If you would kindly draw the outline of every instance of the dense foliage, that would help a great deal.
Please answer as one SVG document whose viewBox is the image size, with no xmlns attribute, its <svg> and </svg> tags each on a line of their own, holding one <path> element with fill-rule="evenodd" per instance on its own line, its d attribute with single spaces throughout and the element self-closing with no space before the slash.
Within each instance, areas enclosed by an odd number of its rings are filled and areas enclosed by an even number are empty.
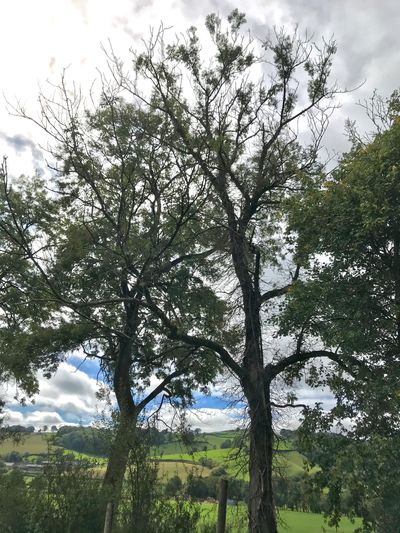
<svg viewBox="0 0 400 533">
<path fill-rule="evenodd" d="M 54 443 L 67 449 L 68 449 L 83 453 L 105 456 L 109 451 L 111 438 L 111 434 L 105 430 L 98 430 L 94 428 L 81 428 L 71 427 L 70 431 L 64 431 L 61 427 L 57 434 Z"/>
<path fill-rule="evenodd" d="M 400 150 L 399 92 L 395 92 L 387 102 L 375 96 L 368 109 L 378 129 L 366 140 L 352 133 L 353 147 L 330 176 L 323 176 L 320 187 L 296 198 L 293 207 L 291 225 L 299 232 L 298 255 L 309 264 L 309 279 L 291 292 L 283 326 L 284 332 L 300 330 L 300 337 L 317 339 L 346 357 L 338 373 L 321 366 L 308 374 L 310 385 L 317 386 L 327 383 L 337 399 L 337 406 L 329 413 L 323 412 L 320 406 L 309 410 L 302 429 L 303 438 L 310 446 L 309 459 L 321 466 L 321 472 L 314 479 L 329 490 L 329 511 L 333 523 L 337 523 L 343 508 L 363 517 L 363 531 L 397 532 L 400 519 L 397 503 L 399 494 L 398 473 L 394 460 L 400 436 L 400 397 L 399 393 L 400 355 Z M 325 432 L 335 422 L 339 422 L 342 435 L 333 437 Z M 310 436 L 320 429 L 324 430 L 313 444 Z M 312 225 L 312 220 L 318 220 L 318 226 Z M 345 418 L 346 426 L 340 424 Z"/>
<path fill-rule="evenodd" d="M 79 533 L 94 533 L 102 530 L 104 525 L 103 502 L 104 495 L 101 489 L 101 481 L 94 463 L 60 452 L 49 456 L 45 469 L 28 483 L 20 470 L 0 471 L 0 531 L 15 533 L 62 533 L 70 532 Z M 114 522 L 114 530 L 118 533 L 129 533 L 133 531 L 146 531 L 150 533 L 192 533 L 200 516 L 197 506 L 180 498 L 164 500 L 161 487 L 157 482 L 157 465 L 148 459 L 148 450 L 139 446 L 131 454 L 128 465 L 128 475 L 123 494 L 123 503 Z"/>
</svg>

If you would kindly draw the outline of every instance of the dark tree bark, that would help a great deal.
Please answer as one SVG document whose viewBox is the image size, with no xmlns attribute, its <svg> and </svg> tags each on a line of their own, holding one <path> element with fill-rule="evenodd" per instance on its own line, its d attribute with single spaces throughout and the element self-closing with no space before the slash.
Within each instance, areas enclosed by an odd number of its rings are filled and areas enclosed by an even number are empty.
<svg viewBox="0 0 400 533">
<path fill-rule="evenodd" d="M 125 305 L 127 324 L 125 330 L 126 337 L 120 338 L 120 344 L 115 363 L 113 386 L 117 400 L 119 412 L 119 416 L 117 428 L 111 448 L 105 476 L 103 482 L 103 487 L 107 496 L 113 503 L 114 508 L 117 507 L 120 497 L 124 477 L 129 457 L 129 453 L 133 443 L 133 437 L 137 422 L 139 411 L 133 400 L 131 389 L 130 370 L 132 359 L 133 336 L 136 330 L 138 322 L 138 303 Z"/>
<path fill-rule="evenodd" d="M 250 442 L 249 483 L 249 515 L 250 519 L 249 528 L 250 533 L 276 533 L 277 529 L 272 488 L 273 435 L 270 396 L 270 384 L 266 383 L 264 372 L 255 370 L 255 375 L 242 381 L 243 388 L 249 407 L 250 427 L 249 436 Z"/>
<path fill-rule="evenodd" d="M 271 379 L 267 379 L 263 351 L 261 320 L 261 296 L 259 286 L 260 267 L 259 256 L 257 251 L 254 263 L 254 275 L 250 276 L 250 269 L 245 259 L 248 255 L 248 247 L 244 234 L 240 236 L 241 230 L 230 231 L 231 237 L 231 250 L 233 263 L 241 286 L 245 319 L 245 348 L 242 360 L 244 372 L 241 381 L 244 393 L 248 403 L 248 410 L 250 421 L 249 433 L 250 445 L 249 478 L 249 532 L 254 533 L 277 533 L 275 510 L 272 487 L 273 435 L 270 389 Z"/>
</svg>

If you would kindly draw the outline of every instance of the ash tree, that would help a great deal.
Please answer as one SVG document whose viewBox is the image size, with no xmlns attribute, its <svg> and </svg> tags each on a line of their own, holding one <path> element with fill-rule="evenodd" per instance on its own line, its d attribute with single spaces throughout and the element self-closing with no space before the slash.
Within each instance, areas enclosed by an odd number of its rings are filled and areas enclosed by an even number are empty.
<svg viewBox="0 0 400 533">
<path fill-rule="evenodd" d="M 227 25 L 214 14 L 206 18 L 207 44 L 203 49 L 195 28 L 190 28 L 186 35 L 168 45 L 163 30 L 153 35 L 144 52 L 133 55 L 135 74 L 132 78 L 118 60 L 114 60 L 113 75 L 143 108 L 162 114 L 173 127 L 173 137 L 159 137 L 159 141 L 176 154 L 184 154 L 198 169 L 210 189 L 210 221 L 219 226 L 224 245 L 216 247 L 215 259 L 221 269 L 221 279 L 225 283 L 227 313 L 237 333 L 238 345 L 234 350 L 198 323 L 194 331 L 183 327 L 172 312 L 164 310 L 162 293 L 145 291 L 146 305 L 159 319 L 170 339 L 184 342 L 193 347 L 203 346 L 215 351 L 226 369 L 239 380 L 247 404 L 250 419 L 249 498 L 249 530 L 255 533 L 275 533 L 277 529 L 272 484 L 273 427 L 271 390 L 274 380 L 291 368 L 295 374 L 305 361 L 322 356 L 338 362 L 340 356 L 327 350 L 305 350 L 303 344 L 289 354 L 272 357 L 271 338 L 264 334 L 267 327 L 272 326 L 276 300 L 286 294 L 297 282 L 301 265 L 293 264 L 292 273 L 278 286 L 270 267 L 284 271 L 283 258 L 288 247 L 280 238 L 285 221 L 285 201 L 294 192 L 306 187 L 320 172 L 317 155 L 333 104 L 336 88 L 328 83 L 335 43 L 324 43 L 319 47 L 296 33 L 291 36 L 278 31 L 272 40 L 258 43 L 242 32 L 245 16 L 236 10 L 228 17 Z M 221 289 L 208 279 L 209 286 L 217 294 Z M 306 128 L 309 135 L 299 136 L 298 127 Z"/>
<path fill-rule="evenodd" d="M 195 164 L 184 154 L 175 153 L 156 139 L 173 135 L 171 126 L 158 112 L 142 112 L 138 106 L 127 103 L 112 87 L 104 88 L 99 106 L 87 109 L 78 92 L 71 96 L 64 79 L 53 99 L 41 96 L 41 114 L 37 124 L 48 134 L 53 176 L 49 181 L 39 177 L 10 179 L 4 165 L 2 170 L 0 231 L 2 280 L 0 326 L 1 364 L 27 393 L 37 392 L 36 371 L 42 368 L 49 377 L 68 352 L 81 349 L 87 357 L 99 359 L 101 368 L 115 395 L 119 412 L 119 420 L 104 479 L 104 487 L 113 502 L 118 503 L 130 448 L 135 442 L 135 430 L 139 418 L 157 397 L 182 406 L 192 402 L 192 389 L 206 386 L 220 367 L 213 351 L 204 346 L 193 347 L 165 337 L 149 310 L 141 305 L 147 293 L 157 289 L 157 296 L 165 294 L 165 306 L 177 313 L 183 301 L 187 313 L 181 327 L 190 328 L 192 319 L 220 339 L 224 329 L 224 303 L 204 284 L 202 277 L 214 277 L 215 271 L 208 258 L 213 250 L 207 246 L 209 228 L 204 224 L 208 217 L 208 185 Z M 151 389 L 149 380 L 158 377 L 159 384 Z"/>
</svg>

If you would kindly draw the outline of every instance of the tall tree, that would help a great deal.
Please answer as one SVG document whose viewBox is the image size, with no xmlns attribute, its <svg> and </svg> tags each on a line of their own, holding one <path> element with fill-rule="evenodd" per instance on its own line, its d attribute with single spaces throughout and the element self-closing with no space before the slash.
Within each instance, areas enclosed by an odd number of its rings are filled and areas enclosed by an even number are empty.
<svg viewBox="0 0 400 533">
<path fill-rule="evenodd" d="M 161 321 L 171 339 L 183 341 L 192 346 L 205 346 L 215 351 L 224 365 L 240 382 L 249 407 L 250 424 L 249 499 L 250 530 L 254 533 L 275 533 L 277 529 L 272 489 L 272 464 L 273 440 L 271 387 L 275 379 L 289 368 L 294 369 L 313 357 L 326 356 L 338 362 L 339 355 L 326 351 L 304 351 L 301 345 L 295 353 L 283 358 L 268 359 L 269 338 L 263 334 L 263 323 L 269 325 L 267 312 L 275 307 L 274 301 L 288 292 L 298 278 L 299 266 L 295 264 L 291 277 L 279 286 L 268 267 L 279 266 L 285 248 L 278 241 L 283 219 L 282 201 L 293 191 L 303 186 L 318 170 L 317 153 L 331 107 L 335 88 L 329 87 L 328 80 L 335 47 L 333 43 L 324 43 L 320 48 L 294 34 L 277 33 L 273 42 L 264 41 L 256 51 L 256 43 L 241 33 L 246 18 L 236 10 L 228 18 L 227 29 L 217 15 L 209 15 L 206 20 L 208 35 L 207 48 L 202 49 L 195 27 L 190 29 L 186 36 L 169 45 L 164 42 L 164 30 L 154 35 L 145 52 L 134 56 L 136 76 L 132 82 L 119 62 L 115 61 L 115 75 L 127 90 L 146 107 L 168 118 L 174 129 L 174 137 L 158 138 L 176 154 L 185 154 L 199 169 L 212 190 L 212 221 L 219 226 L 226 245 L 219 249 L 217 261 L 229 274 L 225 281 L 231 296 L 226 301 L 238 331 L 240 349 L 232 350 L 209 331 L 196 324 L 196 330 L 184 330 L 172 314 L 161 307 L 161 296 L 146 291 L 146 304 Z M 303 144 L 298 134 L 298 126 L 309 129 Z M 154 89 L 149 97 L 148 84 Z M 147 93 L 141 88 L 144 82 Z"/>
<path fill-rule="evenodd" d="M 341 372 L 332 372 L 329 368 L 319 382 L 327 383 L 339 402 L 331 413 L 310 412 L 306 423 L 311 430 L 325 429 L 334 421 L 347 420 L 347 439 L 331 439 L 322 434 L 317 442 L 321 455 L 327 451 L 326 443 L 336 445 L 331 449 L 330 458 L 321 462 L 322 469 L 320 478 L 330 489 L 331 514 L 334 520 L 339 517 L 342 495 L 350 495 L 349 503 L 363 519 L 363 531 L 397 531 L 399 522 L 397 477 L 399 473 L 394 456 L 399 445 L 400 429 L 400 210 L 400 94 L 396 90 L 388 100 L 375 95 L 365 107 L 375 126 L 374 131 L 365 138 L 359 136 L 353 124 L 348 125 L 353 146 L 332 173 L 321 177 L 319 187 L 296 199 L 292 207 L 291 225 L 298 233 L 298 255 L 309 264 L 309 280 L 292 290 L 282 325 L 286 332 L 301 328 L 304 336 L 311 335 L 329 349 L 335 348 L 346 363 Z M 316 219 L 319 225 L 311 224 Z"/>
<path fill-rule="evenodd" d="M 12 280 L 3 287 L 1 326 L 1 361 L 10 362 L 9 370 L 26 389 L 28 375 L 34 384 L 34 370 L 43 367 L 50 374 L 67 352 L 80 347 L 88 357 L 98 358 L 115 394 L 120 414 L 118 427 L 103 483 L 114 500 L 118 499 L 138 415 L 160 394 L 191 402 L 193 386 L 206 386 L 219 367 L 213 352 L 202 346 L 194 348 L 164 337 L 148 310 L 140 305 L 147 291 L 157 287 L 158 294 L 168 293 L 168 305 L 178 308 L 182 299 L 195 310 L 197 321 L 216 332 L 223 327 L 223 305 L 202 282 L 202 275 L 213 275 L 207 259 L 212 250 L 200 247 L 203 218 L 207 216 L 207 185 L 192 162 L 159 143 L 157 137 L 168 136 L 168 124 L 156 113 L 145 113 L 125 102 L 111 90 L 104 92 L 99 106 L 92 111 L 82 108 L 79 96 L 72 97 L 63 83 L 56 102 L 42 97 L 40 126 L 51 136 L 54 177 L 49 185 L 38 177 L 9 181 L 5 167 L 2 173 L 0 237 L 3 248 L 2 263 L 12 262 L 9 275 Z M 151 376 L 159 378 L 160 383 L 148 393 Z M 28 374 L 21 365 L 27 362 L 33 370 Z M 143 135 L 144 128 L 154 133 L 152 137 Z M 189 357 L 195 351 L 196 358 Z"/>
<path fill-rule="evenodd" d="M 400 176 L 399 172 L 400 150 L 399 94 L 395 92 L 387 103 L 375 96 L 368 108 L 377 124 L 377 108 L 385 111 L 384 124 L 380 121 L 380 129 L 363 140 L 352 130 L 353 147 L 342 159 L 334 172 L 327 176 L 322 176 L 320 187 L 296 198 L 292 214 L 291 224 L 299 234 L 298 253 L 304 260 L 307 256 L 310 265 L 309 280 L 291 293 L 288 314 L 288 323 L 303 325 L 303 331 L 318 337 L 328 347 L 339 349 L 341 353 L 357 357 L 361 369 L 364 362 L 366 377 L 372 369 L 376 379 L 373 389 L 368 378 L 355 385 L 351 373 L 345 371 L 342 377 L 331 375 L 331 389 L 337 390 L 342 399 L 338 415 L 345 415 L 358 420 L 357 430 L 366 435 L 379 429 L 388 434 L 399 429 L 398 396 L 398 379 L 400 367 L 400 214 L 398 206 L 400 195 Z M 318 227 L 312 224 L 312 220 L 318 220 Z"/>
</svg>

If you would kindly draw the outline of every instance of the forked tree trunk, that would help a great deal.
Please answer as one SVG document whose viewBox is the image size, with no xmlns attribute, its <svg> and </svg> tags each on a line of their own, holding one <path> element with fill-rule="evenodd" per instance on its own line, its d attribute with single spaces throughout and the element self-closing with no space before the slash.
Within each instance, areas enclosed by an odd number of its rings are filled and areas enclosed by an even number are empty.
<svg viewBox="0 0 400 533">
<path fill-rule="evenodd" d="M 273 437 L 271 405 L 270 404 L 270 385 L 265 381 L 264 371 L 257 376 L 252 376 L 243 383 L 249 406 L 250 426 L 249 436 L 250 440 L 249 485 L 249 501 L 248 505 L 249 517 L 249 533 L 277 533 L 276 517 L 272 486 Z"/>
</svg>

